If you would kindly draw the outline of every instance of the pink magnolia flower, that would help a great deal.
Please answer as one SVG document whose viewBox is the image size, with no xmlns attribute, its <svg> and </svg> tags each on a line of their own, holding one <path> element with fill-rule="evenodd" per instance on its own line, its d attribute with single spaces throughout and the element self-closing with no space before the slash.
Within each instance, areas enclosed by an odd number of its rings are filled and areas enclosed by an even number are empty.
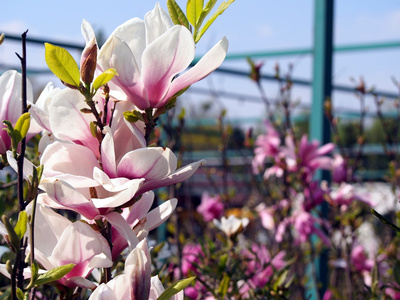
<svg viewBox="0 0 400 300">
<path fill-rule="evenodd" d="M 117 207 L 121 206 L 130 201 L 135 196 L 139 196 L 145 192 L 156 188 L 180 182 L 191 176 L 204 161 L 196 162 L 176 170 L 177 160 L 174 154 L 167 148 L 156 147 L 135 149 L 122 156 L 118 162 L 114 161 L 118 155 L 114 149 L 114 140 L 109 131 L 102 142 L 102 166 L 92 151 L 85 147 L 77 144 L 57 141 L 47 146 L 41 158 L 41 162 L 44 166 L 43 179 L 41 185 L 51 200 L 46 204 L 54 206 L 57 202 L 58 208 L 71 209 L 91 219 L 98 215 L 103 215 Z"/>
<path fill-rule="evenodd" d="M 248 261 L 246 267 L 246 274 L 249 278 L 244 286 L 240 290 L 241 294 L 245 293 L 250 289 L 263 288 L 267 283 L 269 281 L 275 270 L 280 271 L 286 264 L 284 259 L 286 254 L 282 250 L 273 257 L 272 258 L 269 252 L 265 245 L 260 245 L 253 243 L 251 250 L 245 249 L 243 252 L 244 258 Z"/>
<path fill-rule="evenodd" d="M 75 264 L 74 268 L 66 275 L 57 282 L 71 288 L 78 286 L 86 288 L 95 288 L 95 284 L 90 281 L 86 278 L 94 268 L 107 268 L 112 266 L 111 253 L 108 243 L 101 235 L 84 222 L 77 222 L 73 223 L 66 218 L 56 213 L 51 209 L 40 204 L 37 204 L 35 220 L 35 239 L 34 243 L 35 249 L 35 259 L 47 270 L 72 263 Z M 2 266 L 0 272 L 6 276 L 10 276 Z M 32 208 L 30 204 L 26 209 L 29 214 Z"/>
<path fill-rule="evenodd" d="M 292 225 L 296 233 L 297 233 L 296 242 L 303 243 L 309 241 L 311 235 L 315 234 L 321 239 L 324 244 L 328 246 L 330 245 L 330 241 L 327 235 L 324 231 L 329 229 L 329 225 L 321 219 L 315 216 L 308 212 L 303 210 L 303 208 L 299 208 L 293 215 L 282 220 L 282 221 L 278 226 L 275 236 L 276 241 L 280 243 L 283 239 L 283 236 L 288 226 Z"/>
<path fill-rule="evenodd" d="M 11 140 L 6 130 L 3 129 L 7 127 L 2 122 L 6 120 L 15 125 L 21 115 L 22 105 L 22 96 L 21 92 L 22 80 L 22 75 L 16 71 L 10 70 L 3 73 L 0 77 L 0 150 L 0 154 L 4 155 L 7 151 L 11 149 Z M 39 126 L 32 119 L 27 137 L 27 141 L 33 136 L 40 132 Z M 32 87 L 29 81 L 27 81 L 27 99 L 29 102 L 33 101 Z"/>
<path fill-rule="evenodd" d="M 138 244 L 137 247 L 132 250 L 126 259 L 125 264 L 124 272 L 110 280 L 107 284 L 103 283 L 99 286 L 96 289 L 91 295 L 89 299 L 107 300 L 118 299 L 138 300 L 145 299 L 157 299 L 155 298 L 149 298 L 151 286 L 151 262 L 149 250 L 147 246 L 147 240 L 145 239 Z"/>
<path fill-rule="evenodd" d="M 223 214 L 224 208 L 224 206 L 219 195 L 215 195 L 214 197 L 210 196 L 206 191 L 202 195 L 201 203 L 197 208 L 197 212 L 203 216 L 204 221 L 208 222 L 211 221 L 216 218 L 220 218 Z"/>
<path fill-rule="evenodd" d="M 205 255 L 204 254 L 202 250 L 201 245 L 197 244 L 186 244 L 183 249 L 182 252 L 182 272 L 185 276 L 188 275 L 189 271 L 193 271 L 196 275 L 197 273 L 196 267 L 192 264 L 199 264 L 200 262 L 200 257 Z"/>
<path fill-rule="evenodd" d="M 340 183 L 346 181 L 347 177 L 347 164 L 343 157 L 342 156 L 338 154 L 334 154 L 333 156 L 332 165 L 332 181 L 336 183 Z"/>
<path fill-rule="evenodd" d="M 374 261 L 366 256 L 364 248 L 362 245 L 357 245 L 352 249 L 351 254 L 351 261 L 353 265 L 356 269 L 358 271 L 366 271 L 370 272 L 372 269 L 374 265 Z"/>
<path fill-rule="evenodd" d="M 179 76 L 181 72 L 185 71 L 193 60 L 195 53 L 195 45 L 192 34 L 186 27 L 179 25 L 174 26 L 168 15 L 157 3 L 155 7 L 151 12 L 146 14 L 144 20 L 137 18 L 132 19 L 117 27 L 101 48 L 98 57 L 98 65 L 102 71 L 114 67 L 120 75 L 115 77 L 110 84 L 111 91 L 117 89 L 125 94 L 125 99 L 133 102 L 139 109 L 158 108 L 165 106 L 171 97 L 183 89 L 204 78 L 221 65 L 226 55 L 228 43 L 225 37 L 218 43 L 193 67 Z M 84 36 L 88 39 L 93 36 L 93 30 L 86 24 Z"/>
<path fill-rule="evenodd" d="M 367 194 L 357 193 L 355 189 L 354 185 L 348 184 L 344 182 L 337 188 L 330 193 L 331 199 L 332 200 L 334 204 L 338 205 L 342 211 L 346 211 L 348 208 L 355 200 L 363 202 L 372 207 L 376 204 L 370 199 L 370 198 Z"/>
<path fill-rule="evenodd" d="M 265 120 L 266 134 L 264 135 L 259 135 L 255 142 L 256 147 L 254 151 L 255 152 L 255 156 L 252 161 L 253 173 L 257 174 L 259 173 L 259 169 L 264 167 L 265 160 L 268 158 L 273 158 L 279 153 L 279 149 L 281 141 L 280 134 L 276 131 L 271 122 Z"/>
<path fill-rule="evenodd" d="M 373 268 L 375 263 L 373 259 L 367 257 L 364 247 L 361 245 L 357 245 L 353 247 L 351 254 L 351 263 L 357 271 L 361 273 L 363 277 L 364 281 L 364 282 L 367 286 L 371 286 L 372 282 L 372 277 L 371 272 Z"/>
<path fill-rule="evenodd" d="M 317 169 L 330 170 L 332 165 L 332 159 L 325 155 L 333 150 L 335 146 L 333 143 L 329 143 L 319 148 L 319 141 L 314 141 L 308 142 L 307 135 L 303 135 L 298 146 L 296 146 L 293 136 L 287 135 L 285 139 L 285 145 L 281 147 L 279 152 L 275 157 L 275 165 L 265 171 L 264 178 L 268 179 L 271 174 L 280 177 L 283 175 L 283 170 L 282 161 L 286 166 L 287 170 L 294 172 L 300 172 L 304 178 L 305 181 L 311 181 L 314 174 Z"/>
</svg>

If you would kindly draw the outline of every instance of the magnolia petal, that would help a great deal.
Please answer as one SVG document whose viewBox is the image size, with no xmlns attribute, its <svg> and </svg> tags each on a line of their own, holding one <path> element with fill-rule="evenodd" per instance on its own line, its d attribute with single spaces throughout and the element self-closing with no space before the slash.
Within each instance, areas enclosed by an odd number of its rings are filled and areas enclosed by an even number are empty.
<svg viewBox="0 0 400 300">
<path fill-rule="evenodd" d="M 146 13 L 144 19 L 146 31 L 146 44 L 148 45 L 156 39 L 163 34 L 170 28 L 174 25 L 170 17 L 166 11 L 162 9 L 159 3 L 157 2 L 153 10 Z"/>
<path fill-rule="evenodd" d="M 129 225 L 123 217 L 119 214 L 115 212 L 111 212 L 106 215 L 102 216 L 104 218 L 117 230 L 119 234 L 121 234 L 127 242 L 130 250 L 131 250 L 136 247 L 136 246 L 139 242 L 138 238 L 136 236 Z"/>
<path fill-rule="evenodd" d="M 164 97 L 168 90 L 172 80 L 177 74 L 185 70 L 194 58 L 195 50 L 195 44 L 191 33 L 186 27 L 179 25 L 175 25 L 145 48 L 142 58 L 142 67 L 141 72 L 143 84 L 145 86 L 147 96 L 150 102 L 150 106 L 155 108 L 164 106 L 167 100 L 160 102 Z M 148 108 L 147 106 L 140 109 Z"/>
<path fill-rule="evenodd" d="M 93 171 L 93 177 L 95 181 L 107 191 L 110 192 L 119 192 L 125 190 L 132 184 L 129 179 L 122 177 L 110 179 L 110 177 L 103 171 L 96 167 L 95 167 Z"/>
<path fill-rule="evenodd" d="M 135 226 L 137 222 L 146 216 L 152 206 L 154 199 L 154 194 L 153 190 L 148 192 L 144 193 L 138 201 L 134 203 L 131 207 L 123 209 L 122 215 L 131 227 Z"/>
<path fill-rule="evenodd" d="M 161 225 L 161 224 L 167 220 L 174 211 L 178 202 L 176 198 L 174 198 L 162 203 L 162 204 L 155 208 L 146 215 L 146 224 L 148 228 L 149 231 L 154 229 Z"/>
<path fill-rule="evenodd" d="M 102 283 L 95 289 L 89 298 L 89 300 L 117 300 L 117 299 L 113 291 L 107 284 L 103 283 Z"/>
<path fill-rule="evenodd" d="M 93 289 L 97 288 L 96 287 L 96 285 L 88 279 L 78 276 L 70 278 L 67 278 L 69 279 L 63 281 L 64 284 L 69 287 L 76 287 L 78 286 L 82 288 Z"/>
<path fill-rule="evenodd" d="M 117 172 L 120 177 L 133 178 L 146 178 L 146 180 L 160 179 L 166 176 L 176 169 L 177 163 L 176 157 L 169 148 L 155 147 L 150 148 L 143 148 L 132 151 L 124 155 L 117 167 Z"/>
<path fill-rule="evenodd" d="M 149 299 L 157 299 L 164 291 L 165 290 L 163 285 L 158 276 L 158 275 L 151 277 L 151 282 L 150 295 Z"/>
<path fill-rule="evenodd" d="M 24 158 L 23 171 L 23 178 L 28 181 L 30 181 L 29 177 L 33 175 L 33 168 L 37 168 L 36 167 L 32 162 L 31 163 L 28 159 Z M 6 153 L 7 157 L 7 160 L 9 164 L 14 170 L 16 172 L 18 172 L 18 164 L 11 151 L 7 151 Z"/>
<path fill-rule="evenodd" d="M 10 70 L 3 73 L 0 77 L 0 120 L 7 120 L 14 124 L 18 119 L 21 114 L 21 89 L 22 75 L 14 70 Z M 31 87 L 28 91 L 30 99 L 32 99 Z"/>
<path fill-rule="evenodd" d="M 137 63 L 140 71 L 141 64 L 140 59 L 146 45 L 145 26 L 144 21 L 139 18 L 132 18 L 116 28 L 104 44 L 99 53 L 99 60 L 101 64 L 106 61 L 110 61 L 112 53 L 107 48 L 112 39 L 117 38 L 125 42 L 129 47 Z M 107 66 L 106 69 L 107 69 L 111 66 Z M 117 69 L 118 73 L 121 71 Z"/>
<path fill-rule="evenodd" d="M 133 297 L 132 299 L 148 299 L 149 297 L 151 281 L 151 261 L 146 238 L 138 244 L 136 248 L 131 251 L 127 258 L 125 262 L 125 268 L 124 273 L 128 276 L 130 284 L 130 292 Z"/>
<path fill-rule="evenodd" d="M 95 33 L 91 25 L 87 20 L 83 19 L 81 26 L 81 32 L 85 40 L 86 44 L 88 44 L 91 40 L 95 39 L 94 40 L 97 45 L 95 34 Z"/>
<path fill-rule="evenodd" d="M 105 135 L 105 136 L 102 141 L 101 146 L 101 153 L 102 165 L 103 169 L 109 176 L 113 177 L 117 177 L 116 164 L 115 158 L 114 143 L 113 135 L 110 129 L 108 127 L 108 130 Z"/>
<path fill-rule="evenodd" d="M 319 155 L 324 155 L 330 152 L 335 148 L 335 144 L 331 143 L 327 143 L 329 144 L 326 144 L 317 149 L 316 154 L 316 155 L 321 156 Z"/>
<path fill-rule="evenodd" d="M 99 233 L 95 231 L 86 223 L 78 221 L 78 222 L 73 223 L 65 229 L 52 253 L 52 258 L 57 261 L 61 265 L 72 263 L 77 264 L 87 261 L 89 262 L 92 258 L 100 254 L 101 255 L 105 254 L 105 260 L 96 260 L 97 265 L 91 265 L 90 268 L 99 267 L 107 268 L 112 266 L 111 253 L 108 243 Z M 85 270 L 81 270 L 82 274 L 88 273 Z M 72 239 L 74 242 L 70 243 Z"/>
<path fill-rule="evenodd" d="M 200 166 L 206 164 L 206 160 L 202 160 L 195 162 L 181 168 L 164 178 L 155 180 L 146 181 L 143 185 L 138 192 L 138 196 L 140 194 L 156 188 L 168 186 L 185 180 L 192 176 L 197 170 Z"/>
<path fill-rule="evenodd" d="M 60 88 L 55 88 L 52 82 L 49 82 L 43 90 L 35 104 L 31 104 L 30 112 L 32 117 L 38 124 L 42 128 L 48 131 L 51 131 L 51 127 L 49 117 L 49 106 L 51 101 L 55 94 L 57 94 L 60 90 Z"/>
<path fill-rule="evenodd" d="M 98 185 L 92 178 L 93 169 L 96 167 L 100 167 L 96 158 L 92 151 L 86 147 L 76 144 L 56 141 L 46 148 L 41 158 L 41 162 L 45 167 L 43 173 L 44 177 L 53 177 L 62 178 L 77 187 L 94 186 Z"/>
<path fill-rule="evenodd" d="M 56 246 L 57 242 L 65 230 L 71 223 L 68 219 L 58 214 L 48 207 L 38 203 L 36 207 L 35 222 L 35 249 L 40 252 L 47 257 L 50 257 L 52 249 Z M 29 204 L 26 209 L 29 214 L 31 213 L 32 209 L 32 204 Z"/>
<path fill-rule="evenodd" d="M 225 37 L 204 55 L 196 65 L 191 68 L 186 72 L 177 78 L 172 81 L 171 86 L 165 98 L 169 99 L 178 92 L 196 82 L 202 79 L 207 76 L 222 64 L 226 56 L 228 48 L 228 41 Z"/>
<path fill-rule="evenodd" d="M 56 137 L 62 140 L 72 141 L 76 141 L 84 145 L 93 151 L 97 156 L 99 152 L 99 141 L 91 134 L 90 127 L 90 122 L 95 121 L 93 114 L 85 114 L 81 112 L 81 109 L 89 107 L 85 103 L 83 95 L 79 91 L 70 89 L 65 89 L 55 94 L 49 106 L 49 118 L 51 129 Z"/>
<path fill-rule="evenodd" d="M 88 219 L 92 219 L 99 215 L 99 211 L 93 203 L 80 193 L 76 190 L 69 183 L 55 179 L 57 180 L 43 180 L 41 185 L 46 192 L 49 197 L 59 205 L 63 206 L 65 210 L 66 209 L 72 210 L 81 214 Z"/>
<path fill-rule="evenodd" d="M 110 58 L 110 67 L 115 68 L 118 72 L 118 76 L 114 77 L 114 79 L 122 83 L 126 87 L 132 88 L 134 86 L 139 86 L 136 79 L 140 74 L 140 70 L 134 57 L 131 50 L 126 42 L 122 40 L 117 37 L 112 37 L 114 38 L 110 41 L 109 50 L 107 51 L 111 51 Z"/>
<path fill-rule="evenodd" d="M 126 188 L 126 189 L 112 195 L 108 197 L 102 198 L 93 198 L 91 199 L 94 205 L 98 208 L 112 208 L 116 207 L 121 206 L 129 201 L 133 198 L 144 181 L 144 179 L 134 179 L 129 181 L 125 184 Z"/>
</svg>

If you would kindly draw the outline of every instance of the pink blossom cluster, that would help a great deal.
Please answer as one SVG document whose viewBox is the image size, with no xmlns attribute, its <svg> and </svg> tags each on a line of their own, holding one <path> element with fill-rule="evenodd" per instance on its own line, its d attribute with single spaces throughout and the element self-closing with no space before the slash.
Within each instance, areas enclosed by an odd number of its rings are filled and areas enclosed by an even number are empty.
<svg viewBox="0 0 400 300">
<path fill-rule="evenodd" d="M 287 229 L 291 226 L 294 230 L 297 244 L 309 241 L 311 235 L 317 235 L 325 245 L 330 246 L 329 232 L 331 229 L 331 225 L 312 211 L 318 205 L 328 201 L 330 205 L 340 207 L 341 211 L 345 211 L 356 200 L 366 203 L 370 206 L 374 205 L 367 195 L 361 194 L 355 191 L 354 186 L 346 183 L 347 171 L 346 162 L 340 154 L 329 155 L 335 148 L 334 144 L 329 143 L 320 147 L 317 141 L 308 141 L 307 135 L 303 135 L 297 144 L 292 134 L 288 133 L 283 138 L 270 122 L 265 121 L 266 134 L 258 136 L 256 141 L 255 156 L 253 160 L 253 172 L 258 174 L 261 170 L 265 169 L 263 177 L 267 180 L 272 176 L 283 178 L 284 182 L 292 175 L 291 187 L 287 186 L 287 195 L 290 199 L 284 199 L 275 205 L 269 206 L 262 205 L 257 208 L 263 227 L 275 233 L 275 239 L 279 242 L 283 241 Z M 323 184 L 319 183 L 313 179 L 317 170 L 327 170 L 332 172 L 333 183 L 341 184 L 334 188 L 330 188 Z M 293 177 L 299 181 L 300 187 L 294 187 Z M 282 219 L 276 220 L 276 215 L 284 215 Z M 266 163 L 273 164 L 265 168 Z"/>
</svg>

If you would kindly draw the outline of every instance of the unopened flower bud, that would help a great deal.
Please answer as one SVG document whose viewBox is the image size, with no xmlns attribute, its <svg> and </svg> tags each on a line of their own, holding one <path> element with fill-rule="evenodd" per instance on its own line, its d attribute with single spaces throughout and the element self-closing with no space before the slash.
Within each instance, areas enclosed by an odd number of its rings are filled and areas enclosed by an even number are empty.
<svg viewBox="0 0 400 300">
<path fill-rule="evenodd" d="M 86 45 L 86 46 L 82 54 L 81 59 L 81 80 L 86 84 L 90 84 L 93 80 L 97 62 L 97 45 L 94 38 Z"/>
</svg>

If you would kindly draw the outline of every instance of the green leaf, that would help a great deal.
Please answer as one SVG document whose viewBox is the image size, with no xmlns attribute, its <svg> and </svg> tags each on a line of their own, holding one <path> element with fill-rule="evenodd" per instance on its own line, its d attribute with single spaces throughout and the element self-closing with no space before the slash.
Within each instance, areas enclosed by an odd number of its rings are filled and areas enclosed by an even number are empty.
<svg viewBox="0 0 400 300">
<path fill-rule="evenodd" d="M 47 64 L 49 68 L 59 79 L 68 84 L 74 86 L 78 88 L 80 85 L 80 73 L 79 68 L 76 62 L 70 53 L 65 49 L 45 42 L 45 59 Z"/>
<path fill-rule="evenodd" d="M 67 274 L 74 268 L 75 264 L 71 263 L 63 266 L 57 267 L 45 273 L 38 276 L 38 278 L 35 283 L 35 286 L 37 286 L 49 283 L 60 279 Z"/>
<path fill-rule="evenodd" d="M 125 111 L 123 114 L 125 119 L 129 122 L 134 123 L 140 120 L 144 122 L 145 121 L 143 116 L 142 113 L 136 110 L 131 110 L 133 111 Z"/>
<path fill-rule="evenodd" d="M 279 276 L 274 284 L 273 288 L 275 289 L 273 290 L 276 290 L 281 286 L 283 285 L 288 275 L 288 270 L 284 270 Z"/>
<path fill-rule="evenodd" d="M 17 251 L 20 247 L 20 239 L 11 223 L 10 222 L 10 221 L 7 217 L 3 215 L 2 217 L 2 221 L 7 231 L 9 241 L 10 241 L 12 246 L 14 247 L 13 251 Z"/>
<path fill-rule="evenodd" d="M 197 21 L 196 27 L 194 32 L 194 36 L 195 40 L 198 32 L 198 30 L 201 26 L 204 20 L 209 14 L 217 2 L 219 0 L 209 0 L 206 4 L 206 5 L 203 9 Z"/>
<path fill-rule="evenodd" d="M 178 293 L 189 285 L 195 278 L 196 277 L 189 277 L 191 278 L 184 279 L 170 285 L 157 299 L 158 300 L 168 300 L 174 295 Z"/>
<path fill-rule="evenodd" d="M 3 124 L 6 125 L 6 128 L 3 128 L 3 130 L 6 130 L 11 139 L 14 139 L 14 130 L 13 126 L 11 122 L 7 120 L 3 120 Z"/>
<path fill-rule="evenodd" d="M 190 23 L 196 28 L 197 26 L 197 21 L 199 18 L 203 9 L 204 3 L 204 1 L 202 0 L 188 0 L 186 10 L 187 18 Z"/>
<path fill-rule="evenodd" d="M 220 295 L 222 299 L 224 299 L 229 287 L 230 278 L 228 274 L 226 273 L 224 273 L 223 278 L 220 283 L 218 290 L 218 294 Z"/>
<path fill-rule="evenodd" d="M 93 137 L 97 138 L 97 124 L 93 121 L 91 122 L 90 123 L 90 130 Z"/>
<path fill-rule="evenodd" d="M 26 137 L 28 131 L 30 126 L 30 113 L 28 112 L 23 114 L 22 114 L 17 121 L 15 126 L 14 129 L 14 135 L 16 139 L 16 142 L 19 143 L 22 139 Z"/>
<path fill-rule="evenodd" d="M 24 295 L 23 291 L 19 288 L 18 287 L 16 291 L 17 297 L 19 300 L 24 300 Z"/>
<path fill-rule="evenodd" d="M 23 238 L 27 229 L 27 223 L 28 219 L 26 211 L 21 211 L 19 214 L 18 220 L 16 225 L 14 229 L 16 233 L 20 240 Z"/>
<path fill-rule="evenodd" d="M 167 0 L 167 5 L 170 16 L 175 25 L 182 25 L 189 29 L 189 24 L 188 20 L 182 10 L 176 2 L 175 0 Z"/>
<path fill-rule="evenodd" d="M 198 35 L 195 36 L 195 41 L 196 43 L 200 40 L 203 35 L 208 29 L 213 22 L 214 22 L 216 18 L 224 12 L 235 0 L 229 0 L 221 3 L 221 4 L 215 13 L 208 19 L 206 23 L 201 29 Z"/>
<path fill-rule="evenodd" d="M 107 83 L 111 80 L 112 80 L 114 76 L 118 76 L 117 70 L 113 68 L 110 68 L 98 76 L 95 80 L 93 84 L 93 88 L 95 91 L 99 89 L 99 88 Z"/>
</svg>

